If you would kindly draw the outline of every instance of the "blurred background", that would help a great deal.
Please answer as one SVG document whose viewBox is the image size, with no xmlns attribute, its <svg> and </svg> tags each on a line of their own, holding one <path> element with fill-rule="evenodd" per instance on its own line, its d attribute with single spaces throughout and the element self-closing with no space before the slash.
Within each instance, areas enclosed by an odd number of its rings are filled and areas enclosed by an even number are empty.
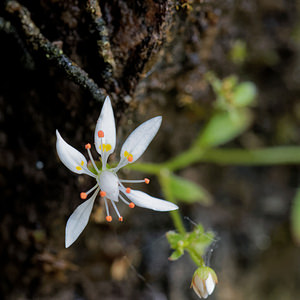
<svg viewBox="0 0 300 300">
<path fill-rule="evenodd" d="M 35 48 L 24 30 L 24 22 L 9 7 L 17 4 L 27 8 L 33 21 L 45 37 L 59 48 L 111 96 L 117 122 L 117 151 L 110 159 L 117 162 L 121 145 L 132 130 L 145 120 L 158 115 L 164 116 L 161 129 L 139 162 L 161 163 L 178 155 L 190 147 L 218 109 L 228 110 L 217 105 L 220 94 L 206 75 L 211 72 L 224 83 L 224 78 L 235 74 L 238 82 L 249 82 L 256 87 L 255 98 L 247 108 L 251 121 L 234 139 L 230 139 L 218 148 L 253 149 L 277 146 L 298 146 L 300 139 L 300 24 L 299 20 L 300 6 L 298 1 L 244 0 L 137 1 L 107 0 L 99 2 L 115 62 L 114 75 L 103 72 L 107 66 L 105 59 L 99 59 L 93 19 L 86 8 L 93 1 L 21 0 L 4 2 L 0 6 L 0 64 L 1 68 L 0 93 L 0 177 L 1 199 L 0 219 L 1 267 L 0 294 L 2 299 L 34 300 L 41 299 L 91 300 L 98 299 L 137 299 L 174 300 L 199 299 L 189 287 L 196 267 L 187 253 L 175 262 L 168 261 L 171 251 L 165 233 L 175 229 L 169 214 L 119 205 L 125 222 L 105 223 L 102 206 L 97 201 L 88 225 L 77 241 L 68 249 L 64 248 L 65 223 L 75 208 L 82 202 L 78 194 L 90 188 L 93 182 L 90 178 L 71 173 L 58 159 L 55 148 L 55 130 L 58 129 L 67 142 L 83 153 L 86 142 L 93 143 L 94 129 L 103 104 L 68 76 L 55 60 L 49 60 L 43 49 Z M 204 258 L 218 275 L 219 283 L 210 299 L 231 300 L 249 299 L 296 300 L 300 293 L 300 264 L 299 237 L 291 221 L 291 214 L 296 224 L 300 217 L 294 210 L 293 203 L 299 183 L 299 165 L 295 163 L 250 166 L 206 161 L 177 170 L 176 174 L 201 186 L 210 194 L 211 201 L 178 202 L 186 230 L 193 230 L 195 223 L 215 232 L 215 239 Z M 157 197 L 165 197 L 156 177 L 135 171 L 125 170 L 119 176 L 132 179 L 149 177 L 152 184 L 138 188 Z"/>
</svg>

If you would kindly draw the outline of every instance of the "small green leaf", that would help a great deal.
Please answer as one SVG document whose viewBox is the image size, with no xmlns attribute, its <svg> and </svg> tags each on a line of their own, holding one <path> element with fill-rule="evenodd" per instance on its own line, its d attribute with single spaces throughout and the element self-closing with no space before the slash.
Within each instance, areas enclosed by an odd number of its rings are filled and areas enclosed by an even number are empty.
<svg viewBox="0 0 300 300">
<path fill-rule="evenodd" d="M 244 107 L 253 104 L 257 93 L 256 86 L 251 82 L 244 82 L 238 85 L 237 85 L 233 92 L 232 99 L 233 105 L 236 107 Z"/>
<path fill-rule="evenodd" d="M 229 54 L 232 61 L 233 62 L 237 64 L 243 64 L 247 57 L 247 46 L 244 40 L 236 40 L 234 43 L 232 48 Z"/>
<path fill-rule="evenodd" d="M 297 192 L 293 201 L 291 213 L 291 228 L 293 236 L 296 242 L 296 243 L 300 245 L 300 187 L 297 191 Z"/>
<path fill-rule="evenodd" d="M 172 249 L 174 249 L 178 248 L 178 245 L 179 247 L 181 241 L 183 241 L 185 237 L 181 234 L 177 233 L 174 231 L 169 231 L 168 233 L 167 231 L 166 237 L 167 235 L 167 239 Z"/>
<path fill-rule="evenodd" d="M 201 186 L 191 181 L 185 179 L 181 177 L 173 175 L 171 175 L 170 178 L 171 191 L 172 191 L 174 197 L 179 200 L 183 202 L 190 203 L 198 202 L 204 204 L 204 205 L 208 205 L 212 203 L 212 199 L 210 194 Z"/>
<path fill-rule="evenodd" d="M 174 251 L 173 252 L 169 258 L 169 260 L 174 261 L 178 259 L 184 254 L 184 250 L 182 249 L 178 249 Z"/>
<path fill-rule="evenodd" d="M 203 148 L 208 148 L 213 147 L 224 144 L 235 138 L 241 134 L 250 126 L 252 119 L 252 115 L 250 111 L 244 108 L 244 109 L 235 110 L 233 115 L 232 113 L 225 111 L 216 113 L 210 120 L 198 138 L 196 142 L 196 146 Z"/>
</svg>

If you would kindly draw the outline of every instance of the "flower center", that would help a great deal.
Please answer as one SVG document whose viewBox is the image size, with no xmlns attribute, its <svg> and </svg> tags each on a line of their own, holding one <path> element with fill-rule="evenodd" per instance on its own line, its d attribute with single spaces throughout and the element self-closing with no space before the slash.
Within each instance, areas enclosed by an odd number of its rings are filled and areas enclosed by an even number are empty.
<svg viewBox="0 0 300 300">
<path fill-rule="evenodd" d="M 113 201 L 118 202 L 119 190 L 119 186 L 118 188 L 119 182 L 118 176 L 113 173 L 110 171 L 106 170 L 102 172 L 97 176 L 97 181 L 102 192 L 103 190 L 106 194 L 105 196 L 109 199 Z"/>
</svg>

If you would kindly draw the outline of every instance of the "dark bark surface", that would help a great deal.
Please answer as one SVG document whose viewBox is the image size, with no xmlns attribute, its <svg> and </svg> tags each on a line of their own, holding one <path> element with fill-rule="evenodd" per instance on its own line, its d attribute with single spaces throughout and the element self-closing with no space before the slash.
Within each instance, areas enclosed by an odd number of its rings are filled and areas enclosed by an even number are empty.
<svg viewBox="0 0 300 300">
<path fill-rule="evenodd" d="M 187 257 L 173 263 L 168 262 L 169 249 L 164 234 L 174 228 L 168 215 L 139 209 L 123 209 L 124 223 L 105 224 L 101 205 L 96 203 L 91 221 L 82 235 L 70 249 L 64 249 L 64 229 L 67 218 L 81 201 L 78 194 L 92 185 L 89 178 L 72 174 L 59 161 L 55 148 L 55 130 L 59 129 L 68 142 L 84 154 L 84 144 L 93 142 L 93 132 L 105 95 L 111 95 L 117 122 L 119 149 L 129 132 L 145 119 L 162 114 L 164 121 L 159 134 L 143 157 L 145 161 L 161 162 L 179 153 L 187 148 L 210 115 L 214 97 L 204 77 L 206 71 L 213 70 L 221 77 L 236 73 L 244 80 L 252 80 L 258 86 L 259 95 L 254 124 L 250 130 L 230 145 L 249 148 L 277 145 L 299 145 L 299 107 L 300 83 L 299 8 L 295 1 L 170 1 L 156 0 L 136 1 L 114 0 L 96 1 L 22 0 L 17 1 L 2 1 L 0 5 L 0 180 L 1 194 L 0 227 L 1 257 L 0 295 L 2 299 L 173 299 L 198 299 L 188 287 L 195 267 Z M 211 263 L 218 273 L 220 283 L 211 299 L 296 299 L 299 294 L 299 251 L 292 242 L 289 232 L 289 216 L 291 200 L 299 183 L 299 170 L 297 166 L 265 167 L 226 167 L 204 164 L 182 170 L 181 175 L 203 184 L 213 195 L 215 204 L 207 209 L 197 204 L 181 206 L 182 214 L 215 230 L 220 238 Z M 230 50 L 237 39 L 245 41 L 247 48 L 247 57 L 243 63 L 237 64 L 230 59 Z M 155 179 L 147 191 L 156 196 L 163 196 Z M 139 177 L 143 178 L 144 174 L 124 173 L 124 177 Z M 192 228 L 192 223 L 185 219 L 187 228 Z M 118 160 L 118 153 L 112 158 Z"/>
</svg>

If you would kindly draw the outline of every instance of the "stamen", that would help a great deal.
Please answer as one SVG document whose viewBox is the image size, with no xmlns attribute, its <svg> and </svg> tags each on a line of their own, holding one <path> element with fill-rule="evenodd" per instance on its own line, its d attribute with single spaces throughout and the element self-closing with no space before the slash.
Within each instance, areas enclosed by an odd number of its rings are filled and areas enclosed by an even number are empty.
<svg viewBox="0 0 300 300">
<path fill-rule="evenodd" d="M 133 161 L 133 157 L 132 154 L 129 154 L 127 158 L 129 162 L 132 162 Z"/>
<path fill-rule="evenodd" d="M 88 153 L 90 159 L 92 163 L 94 168 L 95 168 L 96 172 L 99 173 L 99 169 L 97 167 L 91 154 L 90 147 L 91 149 L 91 145 L 90 144 L 86 144 L 85 147 Z"/>
<path fill-rule="evenodd" d="M 98 187 L 98 184 L 96 184 L 96 185 L 91 188 L 91 189 L 86 192 L 84 192 L 80 193 L 81 200 L 82 198 L 83 200 L 87 198 L 88 194 L 89 194 L 93 191 Z"/>
<path fill-rule="evenodd" d="M 106 153 L 104 150 L 104 146 L 102 138 L 100 141 L 101 161 L 102 159 L 102 170 L 106 170 L 106 164 L 107 160 Z M 100 132 L 99 130 L 98 134 Z M 103 135 L 104 137 L 104 132 Z"/>
<path fill-rule="evenodd" d="M 122 222 L 123 222 L 123 217 L 121 217 L 123 216 L 119 217 L 119 221 Z"/>
<path fill-rule="evenodd" d="M 136 205 L 132 202 L 129 203 L 129 202 L 125 200 L 123 196 L 120 194 L 119 193 L 119 198 L 131 208 L 134 208 L 135 206 Z M 123 193 L 125 192 L 123 191 L 122 191 Z"/>
<path fill-rule="evenodd" d="M 101 191 L 100 194 L 101 197 L 105 197 L 106 196 L 106 192 L 105 191 Z"/>
<path fill-rule="evenodd" d="M 109 214 L 109 210 L 106 198 L 104 198 L 104 200 L 106 211 L 107 217 L 106 215 L 106 220 L 109 222 L 111 222 L 112 218 Z"/>
<path fill-rule="evenodd" d="M 84 200 L 87 198 L 87 193 L 83 192 L 80 193 L 80 198 Z"/>
<path fill-rule="evenodd" d="M 98 131 L 98 136 L 99 138 L 103 138 L 104 136 L 104 132 L 101 130 Z"/>
<path fill-rule="evenodd" d="M 131 188 L 127 187 L 129 188 L 126 188 L 126 193 L 130 193 L 131 192 Z"/>
<path fill-rule="evenodd" d="M 129 205 L 129 202 L 128 201 L 124 199 L 124 197 L 119 194 L 119 198 L 126 204 Z"/>
<path fill-rule="evenodd" d="M 151 181 L 147 178 L 143 179 L 145 180 L 119 180 L 120 182 L 125 183 L 145 183 L 147 184 Z"/>
<path fill-rule="evenodd" d="M 119 220 L 120 220 L 121 217 L 122 219 L 123 221 L 123 219 L 120 214 L 115 203 L 113 202 L 115 201 L 111 201 L 112 204 L 118 216 Z"/>
</svg>

